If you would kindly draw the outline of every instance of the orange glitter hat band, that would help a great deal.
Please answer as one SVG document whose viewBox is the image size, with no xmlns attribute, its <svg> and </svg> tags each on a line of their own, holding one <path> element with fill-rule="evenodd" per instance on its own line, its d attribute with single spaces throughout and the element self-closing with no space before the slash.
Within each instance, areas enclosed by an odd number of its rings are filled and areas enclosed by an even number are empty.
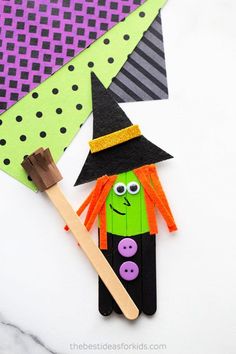
<svg viewBox="0 0 236 354">
<path fill-rule="evenodd" d="M 91 151 L 91 153 L 95 153 L 109 148 L 120 144 L 128 141 L 142 135 L 140 129 L 138 125 L 133 125 L 128 127 L 109 134 L 100 137 L 92 140 L 89 143 Z"/>
</svg>

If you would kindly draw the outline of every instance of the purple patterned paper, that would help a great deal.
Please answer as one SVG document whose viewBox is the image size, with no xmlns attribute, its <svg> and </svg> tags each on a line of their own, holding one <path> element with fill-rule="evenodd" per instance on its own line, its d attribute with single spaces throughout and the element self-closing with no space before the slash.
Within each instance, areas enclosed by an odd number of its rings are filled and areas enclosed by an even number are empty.
<svg viewBox="0 0 236 354">
<path fill-rule="evenodd" d="M 144 0 L 24 0 L 0 0 L 0 114 L 24 96 L 84 49 L 139 6 Z"/>
</svg>

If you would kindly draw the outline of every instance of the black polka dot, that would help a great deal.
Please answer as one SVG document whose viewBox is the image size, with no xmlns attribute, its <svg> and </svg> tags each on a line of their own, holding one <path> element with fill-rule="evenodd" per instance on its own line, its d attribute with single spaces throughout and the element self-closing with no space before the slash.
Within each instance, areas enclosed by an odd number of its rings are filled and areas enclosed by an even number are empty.
<svg viewBox="0 0 236 354">
<path fill-rule="evenodd" d="M 103 41 L 105 45 L 107 45 L 111 42 L 110 41 L 107 37 L 106 39 L 103 40 L 105 41 Z"/>
<path fill-rule="evenodd" d="M 37 96 L 39 96 L 37 92 L 33 92 L 32 95 L 32 97 L 35 99 L 39 97 Z"/>
<path fill-rule="evenodd" d="M 77 104 L 76 107 L 77 110 L 81 110 L 83 106 L 81 104 Z"/>
<path fill-rule="evenodd" d="M 74 84 L 72 87 L 73 92 L 74 91 L 77 91 L 78 89 L 78 85 Z"/>
<path fill-rule="evenodd" d="M 45 138 L 46 137 L 46 133 L 47 132 L 44 131 L 40 132 L 40 136 L 41 138 Z"/>
<path fill-rule="evenodd" d="M 83 124 L 82 122 L 80 125 L 80 129 L 83 125 Z"/>
<path fill-rule="evenodd" d="M 141 12 L 140 11 L 139 16 L 143 18 L 144 16 L 145 18 L 145 12 Z"/>
<path fill-rule="evenodd" d="M 52 91 L 52 93 L 56 95 L 57 93 L 58 95 L 59 90 L 57 88 L 53 88 Z"/>
<path fill-rule="evenodd" d="M 73 65 L 69 65 L 68 68 L 69 71 L 73 71 L 75 69 Z"/>
<path fill-rule="evenodd" d="M 62 109 L 61 108 L 57 108 L 56 111 L 57 114 L 61 114 L 62 113 Z"/>
<path fill-rule="evenodd" d="M 0 120 L 0 125 L 2 125 L 2 120 Z"/>
<path fill-rule="evenodd" d="M 113 62 L 114 64 L 114 58 L 110 57 L 109 59 L 108 57 L 108 63 L 112 64 Z"/>
<path fill-rule="evenodd" d="M 93 62 L 89 62 L 88 65 L 89 69 L 90 68 L 94 67 L 94 63 Z"/>
<path fill-rule="evenodd" d="M 25 135 L 21 135 L 20 138 L 20 140 L 23 142 L 27 140 L 25 139 L 27 139 Z"/>
<path fill-rule="evenodd" d="M 130 39 L 130 36 L 127 34 L 125 34 L 123 38 L 125 39 L 123 40 L 127 40 L 126 41 Z"/>
<path fill-rule="evenodd" d="M 65 127 L 61 127 L 60 130 L 61 133 L 64 134 L 66 133 L 67 129 Z"/>
<path fill-rule="evenodd" d="M 43 115 L 44 114 L 40 111 L 36 112 L 36 114 L 37 118 L 41 118 Z"/>
<path fill-rule="evenodd" d="M 17 117 L 16 115 L 16 120 L 17 122 L 21 122 L 23 118 L 21 117 L 23 116 L 18 115 Z"/>
<path fill-rule="evenodd" d="M 0 145 L 4 146 L 5 144 L 6 146 L 6 140 L 5 139 L 1 139 L 0 141 Z"/>
<path fill-rule="evenodd" d="M 67 147 L 66 148 L 65 146 L 64 151 L 66 151 Z"/>
<path fill-rule="evenodd" d="M 3 160 L 3 162 L 5 165 L 9 165 L 10 164 L 10 160 L 7 158 Z"/>
</svg>

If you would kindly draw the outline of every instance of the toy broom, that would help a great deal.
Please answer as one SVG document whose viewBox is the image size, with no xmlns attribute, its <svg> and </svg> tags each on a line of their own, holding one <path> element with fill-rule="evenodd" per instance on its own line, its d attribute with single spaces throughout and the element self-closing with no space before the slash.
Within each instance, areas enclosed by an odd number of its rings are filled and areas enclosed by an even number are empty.
<svg viewBox="0 0 236 354">
<path fill-rule="evenodd" d="M 154 314 L 156 310 L 156 269 L 155 236 L 158 232 L 155 212 L 157 208 L 164 218 L 170 232 L 175 231 L 177 228 L 165 195 L 158 177 L 156 168 L 154 164 L 173 157 L 149 141 L 142 134 L 138 125 L 133 125 L 126 115 L 96 76 L 92 72 L 93 124 L 93 138 L 90 142 L 90 151 L 82 170 L 76 182 L 77 185 L 96 180 L 94 189 L 76 213 L 79 215 L 88 207 L 85 222 L 86 229 L 90 230 L 97 216 L 99 217 L 99 247 L 136 304 L 140 312 L 150 315 Z M 102 315 L 109 315 L 113 310 L 120 314 L 119 304 L 113 299 L 100 278 L 99 283 L 99 310 Z"/>
<path fill-rule="evenodd" d="M 72 233 L 91 263 L 106 286 L 107 291 L 115 300 L 118 303 L 124 314 L 128 319 L 133 320 L 138 317 L 139 311 L 107 261 L 99 249 L 93 241 L 90 235 L 75 213 L 71 206 L 63 194 L 57 183 L 62 179 L 62 177 L 54 162 L 50 153 L 49 149 L 40 148 L 34 153 L 26 158 L 22 163 L 22 165 L 40 191 L 44 191 L 69 226 Z"/>
</svg>

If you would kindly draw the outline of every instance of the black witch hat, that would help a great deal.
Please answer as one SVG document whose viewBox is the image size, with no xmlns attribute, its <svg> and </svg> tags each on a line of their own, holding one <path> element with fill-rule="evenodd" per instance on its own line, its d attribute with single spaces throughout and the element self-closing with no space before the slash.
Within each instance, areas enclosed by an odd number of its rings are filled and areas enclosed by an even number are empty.
<svg viewBox="0 0 236 354">
<path fill-rule="evenodd" d="M 112 175 L 124 172 L 149 164 L 156 163 L 173 157 L 149 141 L 142 135 L 137 125 L 133 125 L 122 109 L 102 84 L 94 73 L 91 74 L 92 84 L 93 118 L 93 139 L 90 143 L 91 151 L 90 151 L 80 174 L 75 184 L 77 185 L 92 181 L 104 175 Z"/>
</svg>

